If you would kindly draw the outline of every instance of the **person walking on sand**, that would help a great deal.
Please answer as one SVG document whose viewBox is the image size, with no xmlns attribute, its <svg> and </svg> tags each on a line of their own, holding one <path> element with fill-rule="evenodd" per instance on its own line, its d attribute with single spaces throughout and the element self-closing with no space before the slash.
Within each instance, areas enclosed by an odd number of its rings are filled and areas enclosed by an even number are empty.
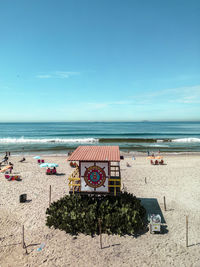
<svg viewBox="0 0 200 267">
<path fill-rule="evenodd" d="M 12 172 L 13 168 L 13 164 L 10 162 L 9 161 L 10 169 L 10 175 Z"/>
<path fill-rule="evenodd" d="M 8 156 L 6 154 L 3 161 L 8 164 Z M 7 153 L 7 152 L 6 151 L 6 153 Z"/>
<path fill-rule="evenodd" d="M 12 165 L 10 168 L 10 175 L 12 173 L 13 167 Z"/>
</svg>

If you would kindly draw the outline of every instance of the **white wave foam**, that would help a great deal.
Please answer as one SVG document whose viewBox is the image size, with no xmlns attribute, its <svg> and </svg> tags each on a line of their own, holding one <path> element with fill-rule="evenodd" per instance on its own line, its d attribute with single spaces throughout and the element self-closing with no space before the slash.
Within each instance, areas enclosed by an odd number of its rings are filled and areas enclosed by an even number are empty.
<svg viewBox="0 0 200 267">
<path fill-rule="evenodd" d="M 149 147 L 170 147 L 168 145 L 156 144 L 149 144 Z"/>
<path fill-rule="evenodd" d="M 195 143 L 200 142 L 200 138 L 183 138 L 181 139 L 173 139 L 172 142 L 187 143 Z"/>
<path fill-rule="evenodd" d="M 30 144 L 30 143 L 34 144 L 41 143 L 94 143 L 98 142 L 98 139 L 93 138 L 89 138 L 71 139 L 61 139 L 57 138 L 47 139 L 38 139 L 26 138 L 22 137 L 20 138 L 0 138 L 0 143 L 9 144 L 21 143 L 25 143 Z"/>
</svg>

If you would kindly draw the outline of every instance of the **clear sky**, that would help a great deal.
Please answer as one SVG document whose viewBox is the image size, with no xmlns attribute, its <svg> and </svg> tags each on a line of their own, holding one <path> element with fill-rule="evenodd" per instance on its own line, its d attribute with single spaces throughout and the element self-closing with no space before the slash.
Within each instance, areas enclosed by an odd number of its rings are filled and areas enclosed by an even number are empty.
<svg viewBox="0 0 200 267">
<path fill-rule="evenodd" d="M 0 121 L 100 121 L 177 120 L 200 120 L 200 0 L 71 0 L 0 0 L 0 94 L 1 98 L 0 111 Z"/>
</svg>

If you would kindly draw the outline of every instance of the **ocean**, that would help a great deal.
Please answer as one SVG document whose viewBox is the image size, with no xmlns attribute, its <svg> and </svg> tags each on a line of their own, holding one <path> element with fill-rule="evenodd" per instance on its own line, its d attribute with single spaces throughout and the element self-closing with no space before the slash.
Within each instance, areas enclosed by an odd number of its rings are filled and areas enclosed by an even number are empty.
<svg viewBox="0 0 200 267">
<path fill-rule="evenodd" d="M 200 152 L 200 122 L 63 122 L 57 123 L 0 123 L 0 154 L 9 151 L 15 154 L 46 153 L 66 153 L 74 149 L 80 145 L 119 145 L 120 149 L 124 151 L 131 151 L 152 152 L 156 151 L 165 152 Z"/>
</svg>

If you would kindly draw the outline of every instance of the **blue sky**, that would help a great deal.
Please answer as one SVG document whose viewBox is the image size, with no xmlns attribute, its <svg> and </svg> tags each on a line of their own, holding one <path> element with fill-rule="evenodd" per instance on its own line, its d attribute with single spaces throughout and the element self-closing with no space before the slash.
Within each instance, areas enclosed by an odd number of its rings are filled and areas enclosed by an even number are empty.
<svg viewBox="0 0 200 267">
<path fill-rule="evenodd" d="M 151 120 L 155 121 L 178 120 L 200 120 L 200 0 L 171 0 L 165 1 L 155 0 L 27 0 L 22 1 L 0 0 L 0 90 L 1 94 L 0 121 L 101 121 L 130 121 Z"/>
</svg>

